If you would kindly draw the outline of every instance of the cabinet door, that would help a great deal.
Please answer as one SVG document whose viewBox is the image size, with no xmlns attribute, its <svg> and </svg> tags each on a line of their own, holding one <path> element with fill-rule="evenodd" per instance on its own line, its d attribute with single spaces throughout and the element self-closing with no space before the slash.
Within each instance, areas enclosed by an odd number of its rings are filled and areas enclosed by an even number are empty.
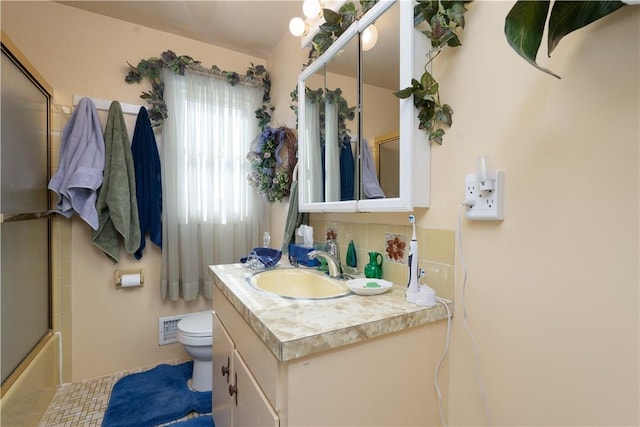
<svg viewBox="0 0 640 427">
<path fill-rule="evenodd" d="M 234 351 L 233 359 L 234 375 L 236 382 L 237 390 L 236 401 L 233 412 L 233 426 L 251 427 L 256 426 L 256 427 L 279 426 L 279 418 L 275 411 L 274 411 L 247 367 L 242 359 L 236 351 Z M 214 417 L 218 427 L 218 419 Z"/>
<path fill-rule="evenodd" d="M 424 72 L 425 53 L 430 51 L 429 41 L 414 25 L 413 1 L 379 1 L 341 34 L 327 50 L 300 74 L 298 84 L 299 210 L 303 212 L 400 212 L 413 211 L 415 207 L 428 207 L 430 199 L 430 145 L 425 132 L 418 128 L 417 113 L 412 99 L 399 99 L 393 94 L 396 90 L 410 86 L 413 79 Z M 385 173 L 391 172 L 391 182 L 376 169 L 370 154 L 375 138 L 394 132 L 399 134 L 398 142 L 393 144 L 393 156 L 377 157 L 378 163 L 386 166 Z M 379 33 L 375 48 L 368 50 L 363 41 L 374 22 Z M 355 106 L 357 118 L 352 121 L 344 119 L 350 106 Z M 354 45 L 356 50 L 352 53 L 349 47 Z"/>
<path fill-rule="evenodd" d="M 228 427 L 232 425 L 231 418 L 234 400 L 228 392 L 232 374 L 232 366 L 231 366 L 234 349 L 234 344 L 216 314 L 213 315 L 213 356 L 212 363 L 213 379 L 212 383 L 213 395 L 213 416 L 216 426 L 221 427 Z"/>
</svg>

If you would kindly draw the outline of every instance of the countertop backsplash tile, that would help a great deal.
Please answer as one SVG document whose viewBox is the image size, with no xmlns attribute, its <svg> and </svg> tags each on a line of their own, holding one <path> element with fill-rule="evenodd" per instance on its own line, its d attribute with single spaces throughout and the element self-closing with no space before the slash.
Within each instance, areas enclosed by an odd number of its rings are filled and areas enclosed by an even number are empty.
<svg viewBox="0 0 640 427">
<path fill-rule="evenodd" d="M 334 220 L 330 221 L 317 221 L 312 219 L 310 225 L 314 227 L 314 237 L 319 244 L 329 228 L 337 231 L 342 263 L 344 264 L 349 240 L 353 240 L 356 248 L 357 262 L 357 269 L 361 274 L 369 260 L 368 253 L 372 251 L 381 253 L 384 257 L 383 268 L 383 278 L 399 285 L 406 285 L 408 280 L 408 245 L 412 235 L 412 226 L 339 222 Z M 453 299 L 454 289 L 455 259 L 455 230 L 448 229 L 416 228 L 419 250 L 419 268 L 425 270 L 425 275 L 420 279 L 421 284 L 426 284 L 435 290 L 438 296 L 449 299 Z M 401 259 L 390 260 L 387 250 L 388 238 L 397 237 L 406 244 Z"/>
</svg>

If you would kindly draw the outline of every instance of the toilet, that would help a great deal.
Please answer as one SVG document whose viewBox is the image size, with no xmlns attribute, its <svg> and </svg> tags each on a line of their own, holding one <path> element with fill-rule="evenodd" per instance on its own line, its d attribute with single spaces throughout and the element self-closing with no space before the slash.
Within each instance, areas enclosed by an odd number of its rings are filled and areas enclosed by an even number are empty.
<svg viewBox="0 0 640 427">
<path fill-rule="evenodd" d="M 197 391 L 212 391 L 212 325 L 213 319 L 211 310 L 190 315 L 177 322 L 177 340 L 183 345 L 186 352 L 193 360 L 193 369 L 191 383 L 191 387 Z"/>
</svg>

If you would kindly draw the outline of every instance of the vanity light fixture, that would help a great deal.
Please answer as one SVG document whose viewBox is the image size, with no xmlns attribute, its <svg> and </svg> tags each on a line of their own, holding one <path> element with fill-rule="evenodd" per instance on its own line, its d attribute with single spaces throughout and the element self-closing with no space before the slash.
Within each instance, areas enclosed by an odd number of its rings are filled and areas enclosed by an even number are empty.
<svg viewBox="0 0 640 427">
<path fill-rule="evenodd" d="M 363 51 L 367 51 L 373 48 L 377 42 L 378 34 L 376 27 L 372 23 L 363 31 L 361 36 L 362 38 L 362 47 Z"/>
<path fill-rule="evenodd" d="M 320 25 L 325 22 L 323 15 L 323 8 L 330 9 L 336 13 L 347 0 L 304 0 L 301 8 L 305 18 L 297 17 L 292 18 L 289 23 L 289 30 L 292 35 L 296 37 L 302 37 L 301 42 L 302 47 L 306 46 L 311 40 L 317 31 Z"/>
<path fill-rule="evenodd" d="M 318 17 L 322 14 L 322 8 L 319 0 L 304 0 L 302 7 L 303 13 L 307 19 L 314 19 Z"/>
<path fill-rule="evenodd" d="M 308 32 L 308 24 L 303 20 L 299 17 L 295 17 L 290 20 L 289 25 L 289 30 L 292 35 L 296 37 L 306 35 Z"/>
<path fill-rule="evenodd" d="M 322 16 L 322 7 L 319 0 L 304 0 L 302 7 L 302 10 L 306 20 L 300 17 L 295 17 L 290 20 L 289 25 L 289 31 L 294 37 L 305 36 L 309 33 L 310 26 L 308 22 L 316 20 Z"/>
</svg>

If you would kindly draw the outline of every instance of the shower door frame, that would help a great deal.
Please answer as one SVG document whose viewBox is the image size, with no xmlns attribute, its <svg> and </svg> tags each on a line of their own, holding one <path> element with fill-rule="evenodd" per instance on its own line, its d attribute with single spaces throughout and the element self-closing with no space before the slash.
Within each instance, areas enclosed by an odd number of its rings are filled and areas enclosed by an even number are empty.
<svg viewBox="0 0 640 427">
<path fill-rule="evenodd" d="M 53 316 L 54 312 L 53 301 L 52 264 L 52 250 L 51 239 L 52 235 L 51 210 L 40 212 L 31 212 L 15 215 L 0 215 L 0 222 L 5 223 L 18 220 L 38 220 L 47 219 L 47 275 L 48 325 L 42 336 L 0 385 L 0 397 L 4 396 L 53 335 Z M 53 96 L 53 89 L 44 79 L 6 34 L 2 30 L 1 35 L 1 45 L 2 53 L 8 57 L 25 76 L 44 96 L 46 103 L 46 177 L 47 184 L 51 177 L 51 139 L 52 117 L 51 107 Z M 51 197 L 47 189 L 46 208 L 51 209 Z"/>
</svg>

